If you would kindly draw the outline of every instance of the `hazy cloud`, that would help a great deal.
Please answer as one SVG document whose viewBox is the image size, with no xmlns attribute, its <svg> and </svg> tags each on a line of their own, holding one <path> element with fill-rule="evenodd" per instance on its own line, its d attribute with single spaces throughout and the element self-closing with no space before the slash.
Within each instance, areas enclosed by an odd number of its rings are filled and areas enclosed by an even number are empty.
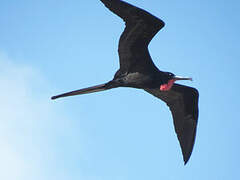
<svg viewBox="0 0 240 180">
<path fill-rule="evenodd" d="M 54 176 L 57 180 L 61 177 L 64 179 L 61 173 L 54 172 L 53 168 L 56 162 L 56 153 L 54 149 L 56 139 L 59 132 L 55 128 L 54 123 L 56 120 L 60 122 L 57 128 L 61 128 L 61 120 L 65 117 L 58 117 L 49 98 L 49 87 L 46 80 L 41 75 L 38 70 L 26 65 L 21 65 L 16 63 L 4 54 L 0 53 L 0 123 L 0 172 L 0 179 L 9 180 L 22 180 L 45 179 L 49 176 Z"/>
</svg>

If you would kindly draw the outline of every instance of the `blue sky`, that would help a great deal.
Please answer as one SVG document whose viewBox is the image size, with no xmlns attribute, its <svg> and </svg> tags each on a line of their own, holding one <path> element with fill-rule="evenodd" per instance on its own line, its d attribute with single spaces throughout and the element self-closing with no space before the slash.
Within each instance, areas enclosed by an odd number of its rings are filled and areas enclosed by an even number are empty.
<svg viewBox="0 0 240 180">
<path fill-rule="evenodd" d="M 67 180 L 65 179 L 99 180 L 162 179 L 173 180 L 177 179 L 194 180 L 210 179 L 214 180 L 237 179 L 239 175 L 239 134 L 240 124 L 238 116 L 239 102 L 239 62 L 240 2 L 235 0 L 225 1 L 221 0 L 183 1 L 151 0 L 145 1 L 129 0 L 128 2 L 143 8 L 164 20 L 167 25 L 156 36 L 150 44 L 151 55 L 156 65 L 162 70 L 170 71 L 178 75 L 193 77 L 194 82 L 185 82 L 184 84 L 198 88 L 200 95 L 200 112 L 197 136 L 195 146 L 189 163 L 184 167 L 180 148 L 175 134 L 170 111 L 164 103 L 141 90 L 126 88 L 120 88 L 100 93 L 71 97 L 54 101 L 49 100 L 51 96 L 60 93 L 102 83 L 111 79 L 118 68 L 118 60 L 117 47 L 118 39 L 124 27 L 123 21 L 106 9 L 99 0 L 89 1 L 65 1 L 43 0 L 39 1 L 21 0 L 2 0 L 0 8 L 0 111 L 1 115 L 0 128 L 0 179 L 11 180 L 54 179 Z"/>
</svg>

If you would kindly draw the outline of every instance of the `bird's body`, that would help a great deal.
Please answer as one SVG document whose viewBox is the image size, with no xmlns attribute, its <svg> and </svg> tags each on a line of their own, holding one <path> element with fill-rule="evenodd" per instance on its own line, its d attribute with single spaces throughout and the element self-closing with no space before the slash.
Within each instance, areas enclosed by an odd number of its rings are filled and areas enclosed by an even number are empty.
<svg viewBox="0 0 240 180">
<path fill-rule="evenodd" d="M 143 10 L 120 0 L 101 0 L 103 4 L 113 12 L 124 20 L 126 26 L 120 38 L 118 50 L 119 56 L 120 66 L 119 70 L 115 73 L 113 80 L 103 84 L 66 93 L 57 96 L 53 96 L 52 99 L 63 97 L 76 95 L 96 92 L 119 87 L 128 87 L 144 89 L 144 90 L 167 103 L 171 110 L 174 121 L 175 130 L 177 134 L 181 147 L 185 164 L 189 160 L 193 147 L 195 139 L 198 116 L 198 91 L 194 88 L 189 87 L 173 83 L 177 80 L 191 80 L 191 78 L 184 78 L 178 77 L 171 73 L 160 71 L 154 64 L 148 50 L 148 45 L 157 32 L 165 25 L 163 21 Z"/>
</svg>

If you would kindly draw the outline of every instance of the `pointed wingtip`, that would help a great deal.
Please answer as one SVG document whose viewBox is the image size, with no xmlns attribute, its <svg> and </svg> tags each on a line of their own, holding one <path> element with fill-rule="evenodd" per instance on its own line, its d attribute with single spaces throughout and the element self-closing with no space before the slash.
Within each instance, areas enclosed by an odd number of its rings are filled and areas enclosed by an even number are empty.
<svg viewBox="0 0 240 180">
<path fill-rule="evenodd" d="M 52 95 L 51 100 L 55 100 L 57 97 L 58 96 L 53 96 Z"/>
<path fill-rule="evenodd" d="M 188 162 L 190 158 L 191 154 L 191 152 L 184 154 L 183 155 L 184 164 L 185 166 Z"/>
</svg>

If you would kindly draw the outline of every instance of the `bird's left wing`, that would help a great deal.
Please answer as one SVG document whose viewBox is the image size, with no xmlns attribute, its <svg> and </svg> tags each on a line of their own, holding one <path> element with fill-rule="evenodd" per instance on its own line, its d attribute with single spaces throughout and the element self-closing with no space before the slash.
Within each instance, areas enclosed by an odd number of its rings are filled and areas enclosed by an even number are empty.
<svg viewBox="0 0 240 180">
<path fill-rule="evenodd" d="M 174 84 L 170 91 L 161 91 L 157 88 L 158 89 L 144 89 L 144 90 L 158 98 L 159 98 L 165 102 L 169 107 L 173 116 L 175 131 L 179 140 L 185 164 L 187 163 L 191 155 L 193 148 L 195 140 L 196 132 L 198 117 L 198 101 L 199 95 L 198 91 L 194 88 L 177 84 Z"/>
<path fill-rule="evenodd" d="M 154 16 L 148 12 L 142 9 L 121 0 L 100 0 L 107 8 L 120 17 L 125 21 L 125 28 L 119 40 L 119 45 L 118 49 L 120 61 L 120 67 L 121 71 L 132 72 L 139 72 L 148 70 L 150 71 L 157 70 L 151 58 L 148 50 L 148 46 L 150 42 L 157 32 L 164 27 L 165 23 L 160 19 Z"/>
</svg>

